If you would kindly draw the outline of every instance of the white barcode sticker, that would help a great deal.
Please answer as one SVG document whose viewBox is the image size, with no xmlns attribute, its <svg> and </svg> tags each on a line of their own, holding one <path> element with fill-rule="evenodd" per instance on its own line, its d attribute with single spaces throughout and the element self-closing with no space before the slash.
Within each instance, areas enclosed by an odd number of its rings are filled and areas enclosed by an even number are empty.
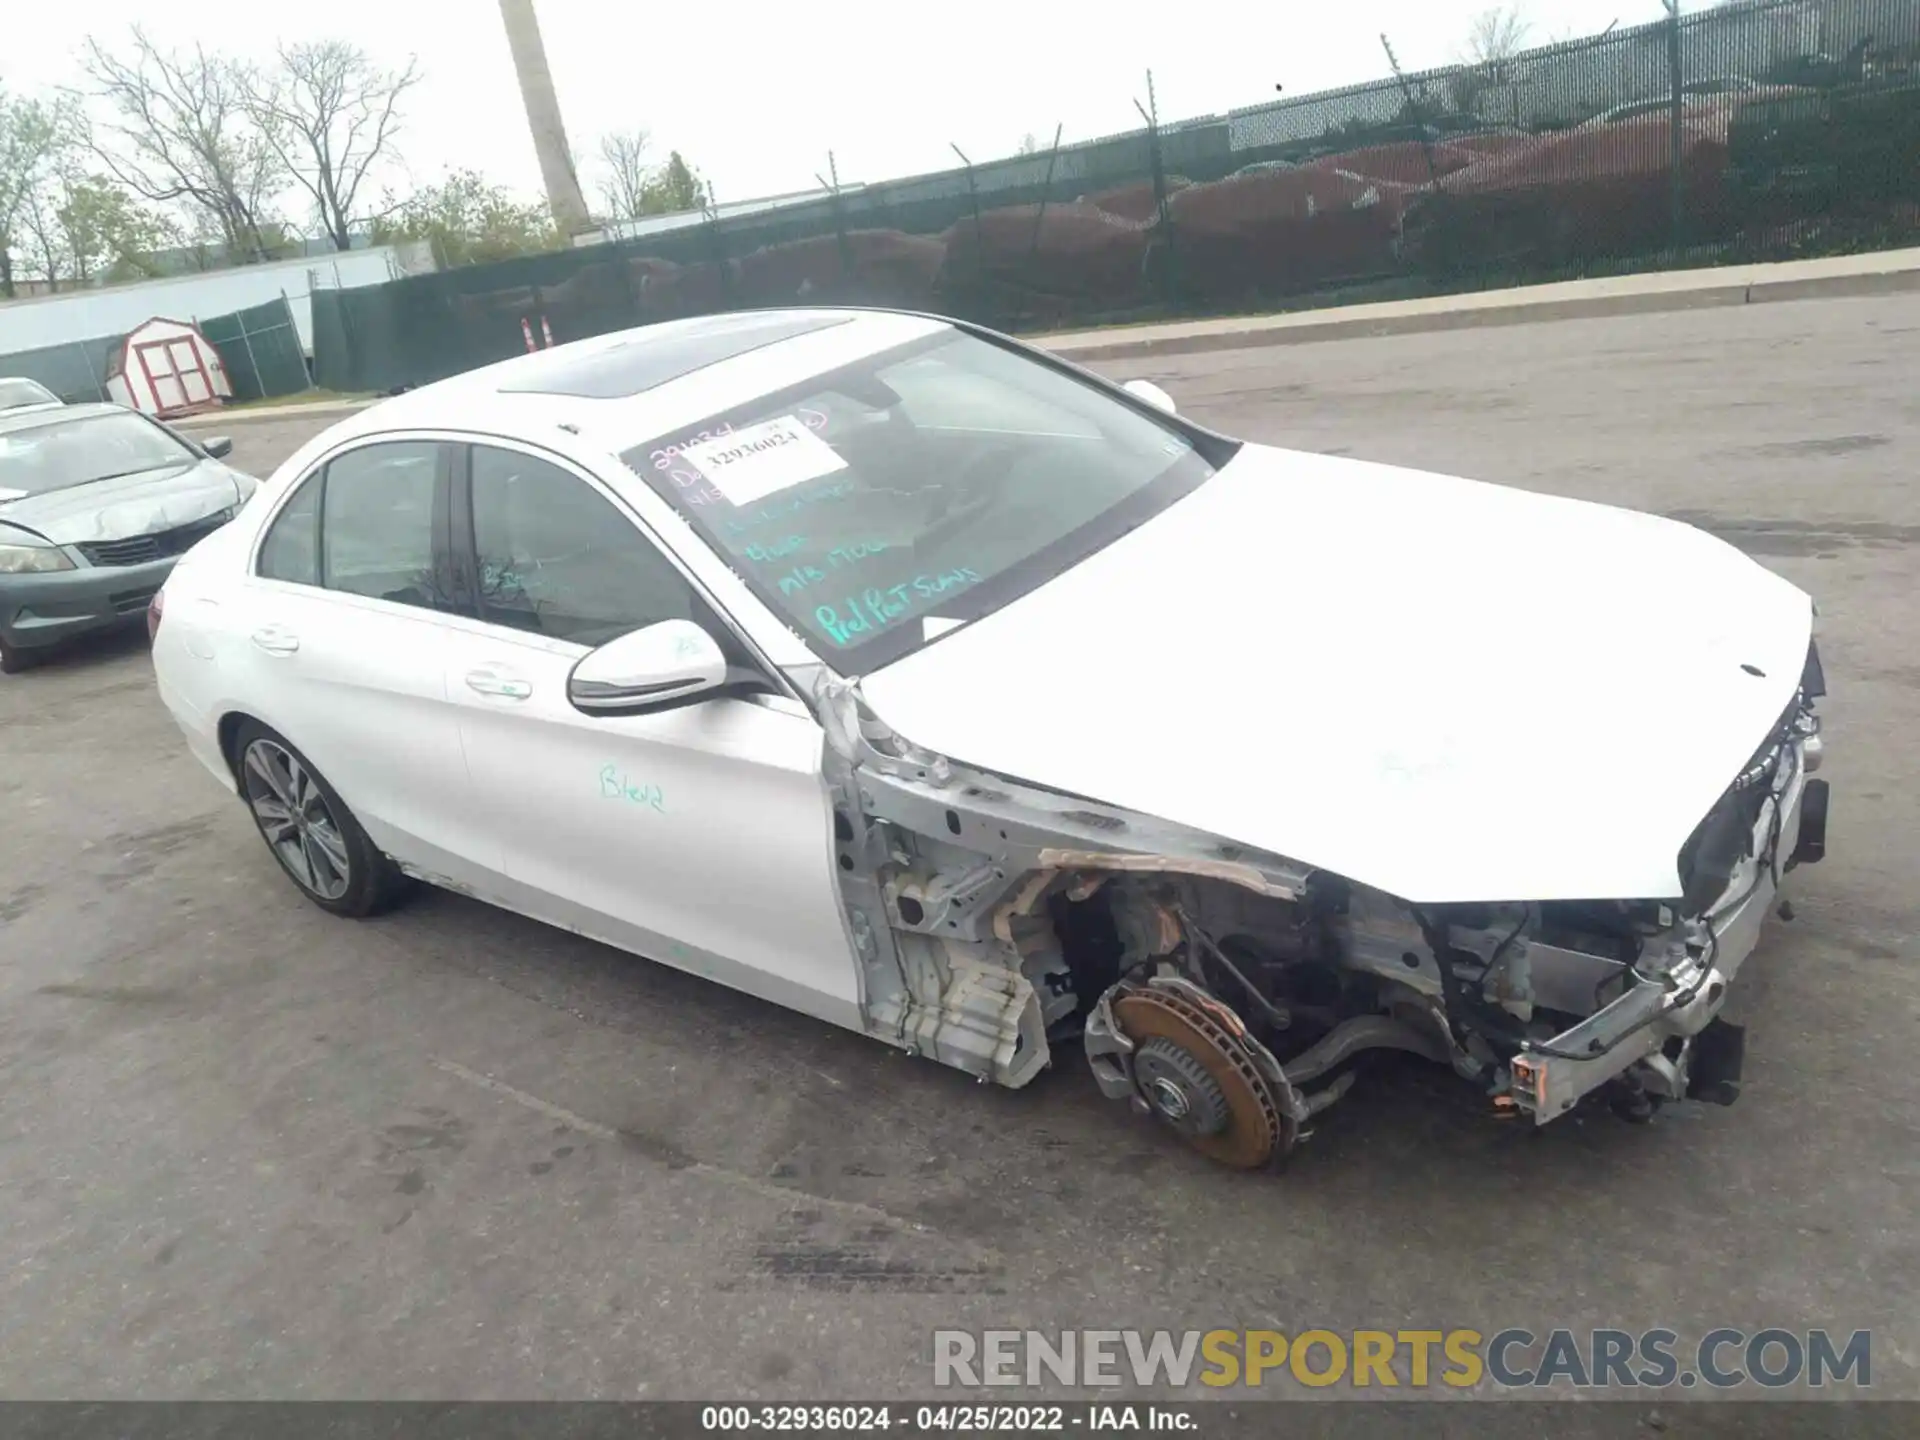
<svg viewBox="0 0 1920 1440">
<path fill-rule="evenodd" d="M 707 479 L 734 506 L 749 505 L 792 486 L 847 468 L 847 462 L 800 419 L 790 414 L 684 448 L 679 457 Z"/>
</svg>

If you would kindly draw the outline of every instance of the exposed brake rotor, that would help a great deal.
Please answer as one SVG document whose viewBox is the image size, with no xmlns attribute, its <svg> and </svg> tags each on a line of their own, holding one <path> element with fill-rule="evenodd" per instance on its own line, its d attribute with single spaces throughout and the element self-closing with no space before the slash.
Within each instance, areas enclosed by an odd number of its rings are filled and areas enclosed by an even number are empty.
<svg viewBox="0 0 1920 1440">
<path fill-rule="evenodd" d="M 1113 999 L 1111 1009 L 1116 1025 L 1135 1046 L 1133 1065 L 1136 1086 L 1148 1109 L 1202 1155 L 1233 1168 L 1257 1170 L 1291 1150 L 1299 1128 L 1277 1100 L 1246 1044 L 1202 1005 L 1173 989 L 1131 988 Z"/>
</svg>

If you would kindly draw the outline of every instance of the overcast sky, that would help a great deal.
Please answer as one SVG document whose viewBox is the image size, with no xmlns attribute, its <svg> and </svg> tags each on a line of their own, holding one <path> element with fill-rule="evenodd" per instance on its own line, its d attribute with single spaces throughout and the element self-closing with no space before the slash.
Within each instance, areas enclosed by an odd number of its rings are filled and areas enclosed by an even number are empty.
<svg viewBox="0 0 1920 1440">
<path fill-rule="evenodd" d="M 1013 152 L 1026 132 L 1049 141 L 1057 122 L 1071 141 L 1132 128 L 1151 66 L 1163 121 L 1213 113 L 1274 98 L 1276 82 L 1295 95 L 1385 75 L 1379 36 L 1385 30 L 1408 70 L 1454 62 L 1482 0 L 1356 0 L 1328 5 L 1288 5 L 1259 0 L 1185 0 L 1151 5 L 1128 0 L 974 0 L 916 6 L 896 0 L 813 0 L 809 5 L 741 5 L 738 0 L 621 5 L 615 0 L 537 0 L 541 26 L 571 140 L 590 192 L 596 139 L 608 130 L 647 128 L 660 155 L 676 147 L 711 179 L 722 202 L 811 187 L 833 150 L 842 182 L 879 180 L 953 165 L 952 141 L 980 161 Z M 269 56 L 276 42 L 346 37 L 390 64 L 417 53 L 427 78 L 408 98 L 399 182 L 431 183 L 448 167 L 472 166 L 532 198 L 540 184 L 496 0 L 326 0 L 313 4 L 267 0 L 106 0 L 30 5 L 18 0 L 7 7 L 0 83 L 15 91 L 81 78 L 76 54 L 88 34 L 120 42 L 136 20 L 165 46 L 204 42 L 242 55 Z M 1539 40 L 1646 22 L 1662 15 L 1660 0 L 1531 0 L 1527 10 Z"/>
</svg>

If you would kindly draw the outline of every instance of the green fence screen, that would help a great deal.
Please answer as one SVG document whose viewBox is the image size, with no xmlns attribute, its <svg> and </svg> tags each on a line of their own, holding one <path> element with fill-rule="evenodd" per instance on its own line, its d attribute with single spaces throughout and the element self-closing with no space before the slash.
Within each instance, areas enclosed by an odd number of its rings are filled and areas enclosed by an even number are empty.
<svg viewBox="0 0 1920 1440">
<path fill-rule="evenodd" d="M 33 350 L 0 355 L 0 374 L 34 379 L 71 404 L 107 400 L 106 379 L 111 358 L 124 337 L 111 336 Z"/>
<path fill-rule="evenodd" d="M 313 386 L 289 300 L 283 297 L 261 305 L 195 322 L 221 355 L 235 403 L 298 394 Z M 107 382 L 111 363 L 127 337 L 114 335 L 0 356 L 0 375 L 34 378 L 70 403 L 111 400 Z"/>
<path fill-rule="evenodd" d="M 778 208 L 696 222 L 641 238 L 313 295 L 315 379 L 342 391 L 387 391 L 428 382 L 539 345 L 725 308 L 841 302 L 931 309 L 1018 331 L 1405 296 L 1644 268 L 1738 263 L 1920 242 L 1920 0 L 1737 0 L 1699 12 L 1477 64 L 1458 65 L 928 176 L 840 191 Z"/>
<path fill-rule="evenodd" d="M 343 392 L 393 392 L 553 343 L 673 318 L 757 306 L 850 302 L 942 311 L 1017 332 L 1386 298 L 1645 268 L 1739 263 L 1920 243 L 1920 0 L 1735 0 L 1690 14 L 1475 64 L 1457 65 L 934 174 L 842 190 L 752 213 L 700 218 L 638 238 L 312 295 L 312 380 L 285 301 L 199 322 L 221 352 L 240 400 L 296 393 L 314 383 Z M 0 372 L 32 375 L 71 400 L 102 398 L 113 336 L 0 358 Z"/>
<path fill-rule="evenodd" d="M 236 403 L 296 394 L 311 388 L 312 382 L 289 300 L 285 298 L 197 322 L 200 330 L 220 353 Z"/>
</svg>

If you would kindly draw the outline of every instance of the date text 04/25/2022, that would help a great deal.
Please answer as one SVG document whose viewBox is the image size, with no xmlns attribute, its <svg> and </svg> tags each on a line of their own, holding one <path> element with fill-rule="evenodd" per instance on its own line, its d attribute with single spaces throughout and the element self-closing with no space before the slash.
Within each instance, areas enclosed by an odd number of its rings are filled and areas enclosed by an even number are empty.
<svg viewBox="0 0 1920 1440">
<path fill-rule="evenodd" d="M 1006 1434 L 1139 1431 L 1194 1432 L 1201 1428 L 1192 1407 L 1121 1403 L 1002 1405 L 958 1403 L 910 1405 L 879 1403 L 832 1405 L 708 1405 L 701 1408 L 701 1429 L 720 1432 L 787 1431 L 846 1434 L 900 1430 L 910 1433 Z"/>
</svg>

